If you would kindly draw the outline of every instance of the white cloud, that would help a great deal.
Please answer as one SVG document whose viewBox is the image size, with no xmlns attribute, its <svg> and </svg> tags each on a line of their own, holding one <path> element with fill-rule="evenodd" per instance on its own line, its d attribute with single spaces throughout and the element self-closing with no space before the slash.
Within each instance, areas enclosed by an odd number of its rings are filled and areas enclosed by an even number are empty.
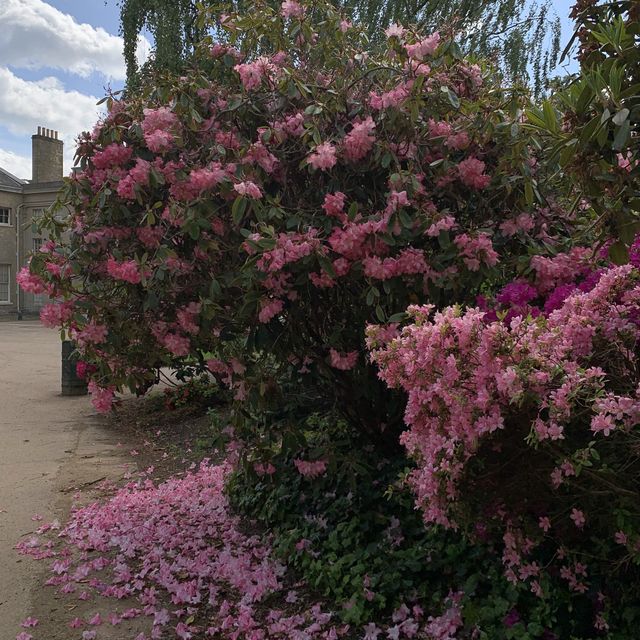
<svg viewBox="0 0 640 640">
<path fill-rule="evenodd" d="M 17 177 L 24 179 L 30 179 L 32 167 L 30 158 L 0 148 L 0 167 Z"/>
<path fill-rule="evenodd" d="M 39 125 L 59 132 L 65 144 L 65 172 L 71 168 L 75 148 L 74 139 L 80 132 L 92 129 L 100 115 L 100 108 L 96 105 L 98 98 L 75 91 L 67 91 L 58 79 L 51 77 L 36 81 L 26 81 L 13 74 L 9 69 L 0 67 L 0 122 L 13 134 L 28 137 L 35 133 Z M 6 170 L 12 170 L 5 163 Z"/>
<path fill-rule="evenodd" d="M 0 59 L 3 65 L 24 68 L 58 68 L 85 77 L 96 71 L 111 79 L 122 79 L 126 76 L 123 56 L 123 42 L 121 38 L 111 34 L 102 28 L 79 23 L 71 16 L 40 0 L 0 0 Z M 146 58 L 150 47 L 147 39 L 141 38 L 139 42 L 139 56 Z"/>
</svg>

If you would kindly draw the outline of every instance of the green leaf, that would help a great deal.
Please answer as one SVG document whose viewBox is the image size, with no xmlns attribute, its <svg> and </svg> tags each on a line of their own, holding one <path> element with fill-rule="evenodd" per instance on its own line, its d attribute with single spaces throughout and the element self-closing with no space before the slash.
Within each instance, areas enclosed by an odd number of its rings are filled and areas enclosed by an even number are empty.
<svg viewBox="0 0 640 640">
<path fill-rule="evenodd" d="M 214 298 L 220 295 L 221 295 L 222 291 L 221 287 L 218 281 L 214 278 L 213 280 L 212 278 L 209 288 L 209 296 L 210 298 Z"/>
<path fill-rule="evenodd" d="M 620 151 L 626 147 L 627 143 L 630 133 L 630 122 L 627 118 L 623 123 L 618 130 L 616 134 L 612 145 L 614 150 Z"/>
<path fill-rule="evenodd" d="M 543 111 L 545 124 L 550 131 L 554 133 L 558 133 L 558 125 L 557 118 L 555 110 L 550 101 L 546 100 L 543 103 Z"/>
<path fill-rule="evenodd" d="M 238 196 L 235 200 L 232 206 L 232 220 L 234 224 L 239 225 L 242 220 L 248 204 L 248 202 L 246 198 L 242 196 Z"/>
<path fill-rule="evenodd" d="M 528 205 L 533 205 L 534 200 L 534 196 L 533 187 L 530 180 L 526 180 L 524 187 L 525 199 Z"/>
<path fill-rule="evenodd" d="M 630 112 L 628 108 L 623 108 L 619 111 L 618 111 L 612 119 L 616 126 L 621 126 L 627 119 Z"/>
<path fill-rule="evenodd" d="M 366 298 L 366 302 L 367 306 L 372 306 L 374 302 L 376 295 L 375 297 L 375 292 L 373 288 L 370 288 L 368 292 Z"/>
</svg>

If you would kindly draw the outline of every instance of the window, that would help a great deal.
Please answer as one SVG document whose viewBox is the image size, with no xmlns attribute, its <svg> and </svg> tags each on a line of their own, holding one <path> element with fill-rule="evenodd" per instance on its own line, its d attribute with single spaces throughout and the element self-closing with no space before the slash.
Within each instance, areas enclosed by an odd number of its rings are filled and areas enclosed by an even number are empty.
<svg viewBox="0 0 640 640">
<path fill-rule="evenodd" d="M 38 237 L 34 237 L 32 243 L 33 241 L 32 247 L 32 251 L 34 254 L 39 252 L 42 246 L 43 241 L 42 238 Z"/>
<path fill-rule="evenodd" d="M 45 209 L 41 208 L 36 208 L 32 209 L 32 217 L 35 219 L 41 218 L 44 214 Z"/>
<path fill-rule="evenodd" d="M 10 264 L 0 264 L 0 303 L 6 303 L 10 302 Z"/>
<path fill-rule="evenodd" d="M 0 207 L 0 225 L 10 225 L 11 223 L 11 210 L 10 208 Z"/>
</svg>

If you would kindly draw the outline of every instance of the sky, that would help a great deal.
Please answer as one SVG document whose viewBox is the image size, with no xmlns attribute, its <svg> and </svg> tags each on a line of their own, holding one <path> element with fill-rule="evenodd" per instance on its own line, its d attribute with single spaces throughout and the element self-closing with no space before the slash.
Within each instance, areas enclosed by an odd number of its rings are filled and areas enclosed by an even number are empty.
<svg viewBox="0 0 640 640">
<path fill-rule="evenodd" d="M 123 87 L 125 76 L 122 39 L 118 35 L 119 11 L 115 0 L 0 0 L 0 166 L 18 177 L 29 179 L 31 175 L 31 136 L 40 126 L 59 131 L 65 145 L 65 173 L 73 166 L 74 140 L 81 131 L 92 129 L 100 114 L 100 107 L 95 105 L 105 94 L 107 87 L 116 90 Z M 563 41 L 570 37 L 571 29 L 568 14 L 573 0 L 553 0 L 553 6 L 563 20 Z M 138 50 L 141 60 L 147 55 L 151 44 L 141 37 Z"/>
<path fill-rule="evenodd" d="M 0 166 L 20 178 L 31 178 L 31 136 L 40 126 L 59 131 L 65 145 L 65 172 L 69 171 L 73 164 L 74 140 L 82 130 L 91 130 L 100 115 L 100 108 L 96 104 L 104 95 L 107 88 L 120 89 L 124 84 L 125 70 L 122 39 L 118 36 L 119 12 L 114 0 L 0 0 Z M 146 40 L 140 42 L 139 51 L 143 57 L 150 46 Z"/>
</svg>

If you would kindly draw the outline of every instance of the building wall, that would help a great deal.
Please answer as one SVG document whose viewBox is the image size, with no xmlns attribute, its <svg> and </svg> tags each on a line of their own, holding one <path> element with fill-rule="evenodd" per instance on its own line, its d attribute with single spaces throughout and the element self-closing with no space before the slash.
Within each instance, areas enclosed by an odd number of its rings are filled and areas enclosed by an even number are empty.
<svg viewBox="0 0 640 640">
<path fill-rule="evenodd" d="M 10 265 L 9 283 L 10 295 L 10 303 L 0 302 L 0 316 L 23 314 L 35 314 L 47 300 L 45 296 L 39 296 L 21 291 L 17 287 L 15 278 L 18 270 L 27 264 L 30 255 L 46 237 L 34 230 L 32 222 L 34 217 L 40 217 L 56 200 L 58 191 L 62 185 L 63 167 L 63 143 L 58 138 L 58 133 L 38 126 L 38 133 L 32 137 L 32 174 L 33 180 L 29 182 L 20 180 L 0 168 L 0 208 L 8 206 L 11 210 L 11 224 L 7 226 L 0 224 L 0 265 Z"/>
<path fill-rule="evenodd" d="M 22 194 L 5 191 L 0 191 L 0 208 L 10 208 L 10 226 L 0 224 L 0 264 L 5 265 L 9 264 L 9 291 L 10 303 L 0 301 L 0 314 L 14 313 L 17 309 L 16 300 L 15 281 L 16 271 L 15 267 L 16 263 L 16 215 L 22 202 Z"/>
</svg>

